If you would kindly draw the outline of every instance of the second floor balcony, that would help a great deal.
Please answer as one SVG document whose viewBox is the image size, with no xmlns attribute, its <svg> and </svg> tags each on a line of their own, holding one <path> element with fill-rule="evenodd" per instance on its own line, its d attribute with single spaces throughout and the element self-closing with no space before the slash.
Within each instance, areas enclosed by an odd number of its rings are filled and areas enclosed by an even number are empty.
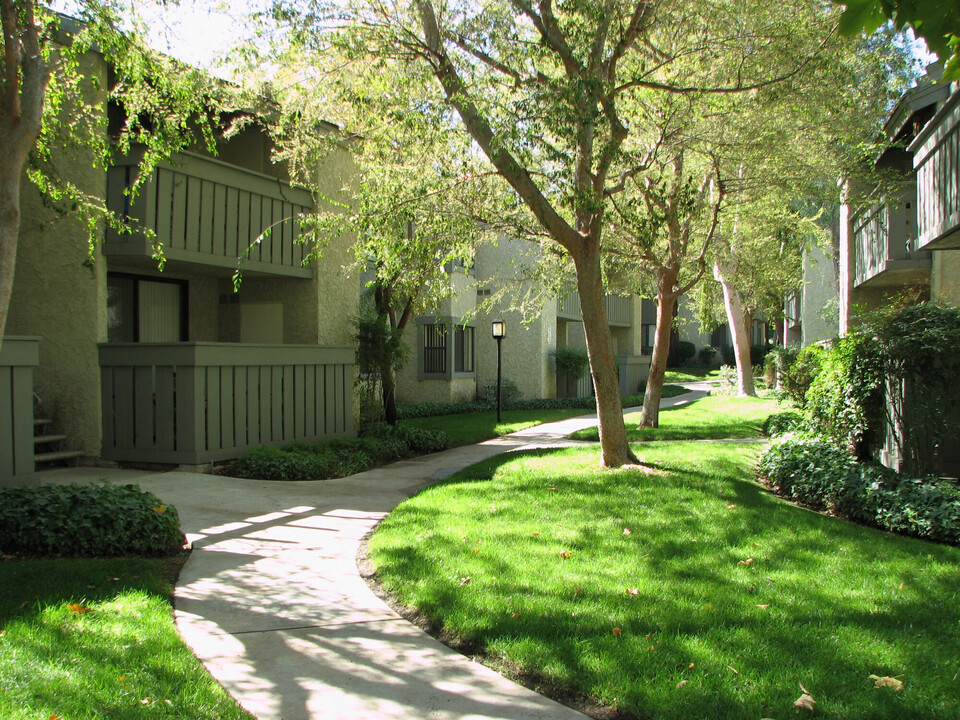
<svg viewBox="0 0 960 720">
<path fill-rule="evenodd" d="M 633 324 L 632 297 L 625 297 L 606 293 L 605 299 L 609 325 L 615 327 L 629 327 Z M 557 299 L 557 317 L 560 319 L 580 321 L 582 319 L 579 294 L 572 292 Z"/>
<path fill-rule="evenodd" d="M 854 285 L 879 287 L 923 282 L 929 279 L 931 260 L 928 252 L 912 250 L 916 235 L 916 186 L 912 183 L 904 183 L 893 196 L 871 198 L 867 205 L 851 215 L 855 257 L 854 270 Z"/>
<path fill-rule="evenodd" d="M 928 250 L 960 249 L 960 91 L 956 91 L 927 124 L 909 148 L 914 151 L 914 166 L 917 174 L 918 192 L 918 227 L 917 248 Z"/>
<path fill-rule="evenodd" d="M 127 222 L 132 232 L 122 233 L 109 229 L 103 254 L 156 265 L 154 243 L 161 244 L 163 256 L 171 263 L 185 263 L 213 272 L 231 274 L 242 260 L 243 273 L 310 278 L 313 271 L 303 264 L 309 249 L 299 241 L 301 234 L 300 218 L 314 208 L 311 193 L 278 179 L 193 153 L 179 153 L 168 163 L 160 163 L 132 199 L 127 192 L 137 180 L 137 156 L 124 158 L 108 171 L 107 207 Z"/>
</svg>

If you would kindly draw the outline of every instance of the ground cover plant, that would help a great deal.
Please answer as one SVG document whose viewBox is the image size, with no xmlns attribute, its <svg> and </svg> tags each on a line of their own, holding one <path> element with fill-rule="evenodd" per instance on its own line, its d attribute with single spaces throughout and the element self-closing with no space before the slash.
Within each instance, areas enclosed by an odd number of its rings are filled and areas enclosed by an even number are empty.
<svg viewBox="0 0 960 720">
<path fill-rule="evenodd" d="M 159 718 L 201 720 L 253 720 L 211 677 L 178 636 L 172 617 L 172 585 L 183 558 L 68 559 L 7 560 L 0 563 L 0 716 L 8 720 L 110 718 L 116 720 Z"/>
<path fill-rule="evenodd" d="M 582 694 L 629 717 L 754 719 L 814 716 L 794 706 L 803 693 L 813 699 L 817 716 L 836 718 L 960 717 L 956 680 L 960 663 L 960 610 L 955 597 L 960 577 L 960 549 L 887 534 L 806 510 L 778 499 L 753 482 L 756 444 L 677 443 L 644 444 L 642 457 L 659 471 L 626 468 L 598 474 L 596 449 L 580 447 L 500 456 L 474 466 L 399 506 L 380 526 L 369 545 L 379 580 L 400 604 L 417 608 L 435 624 L 498 667 L 551 688 Z"/>
<path fill-rule="evenodd" d="M 628 436 L 632 441 L 737 438 L 761 437 L 764 420 L 777 409 L 776 400 L 769 398 L 708 396 L 694 401 L 669 408 L 660 409 L 659 428 L 638 428 L 640 413 L 632 413 L 625 416 Z M 598 435 L 597 427 L 590 427 L 571 434 L 572 439 L 596 441 Z"/>
</svg>

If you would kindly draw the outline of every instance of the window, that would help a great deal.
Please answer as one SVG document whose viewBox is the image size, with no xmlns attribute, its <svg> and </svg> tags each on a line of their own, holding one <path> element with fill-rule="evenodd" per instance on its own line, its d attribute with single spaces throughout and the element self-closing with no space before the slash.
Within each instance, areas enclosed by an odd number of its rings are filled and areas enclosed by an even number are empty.
<svg viewBox="0 0 960 720">
<path fill-rule="evenodd" d="M 445 374 L 447 370 L 447 356 L 446 347 L 447 329 L 445 325 L 433 324 L 423 325 L 423 373 L 428 374 Z"/>
<path fill-rule="evenodd" d="M 136 276 L 108 273 L 107 285 L 108 293 L 107 313 L 108 319 L 108 342 L 178 342 L 187 340 L 186 301 L 187 284 L 179 281 L 144 279 Z"/>
<path fill-rule="evenodd" d="M 456 329 L 455 340 L 455 372 L 474 372 L 474 346 L 475 328 L 471 327 L 462 327 L 458 326 Z"/>
</svg>

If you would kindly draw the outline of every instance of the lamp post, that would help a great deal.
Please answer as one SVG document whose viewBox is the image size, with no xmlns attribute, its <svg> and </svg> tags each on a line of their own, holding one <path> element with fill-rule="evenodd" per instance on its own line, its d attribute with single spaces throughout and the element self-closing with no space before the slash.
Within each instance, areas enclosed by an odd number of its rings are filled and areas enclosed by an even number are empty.
<svg viewBox="0 0 960 720">
<path fill-rule="evenodd" d="M 502 423 L 501 386 L 501 344 L 506 332 L 505 323 L 503 320 L 494 320 L 492 323 L 492 336 L 497 342 L 497 387 L 496 391 L 497 405 L 497 422 Z"/>
</svg>

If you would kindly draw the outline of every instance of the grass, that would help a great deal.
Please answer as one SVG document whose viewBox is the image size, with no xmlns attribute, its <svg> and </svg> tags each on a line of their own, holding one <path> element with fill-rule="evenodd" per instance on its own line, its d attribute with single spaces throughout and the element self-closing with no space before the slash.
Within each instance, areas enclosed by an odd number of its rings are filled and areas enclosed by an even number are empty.
<svg viewBox="0 0 960 720">
<path fill-rule="evenodd" d="M 810 714 L 793 706 L 804 686 L 816 702 L 818 717 L 883 719 L 960 717 L 960 602 L 960 550 L 861 527 L 802 509 L 771 496 L 752 481 L 757 445 L 682 443 L 644 445 L 643 457 L 661 470 L 657 475 L 634 469 L 598 472 L 598 449 L 580 447 L 501 456 L 472 467 L 399 506 L 380 526 L 369 546 L 381 583 L 403 604 L 417 608 L 496 667 L 538 681 L 541 687 L 584 696 L 633 717 L 741 719 L 806 717 Z M 902 693 L 876 687 L 869 675 L 897 677 L 906 684 Z"/>
<path fill-rule="evenodd" d="M 39 559 L 0 562 L 0 717 L 9 720 L 109 718 L 119 720 L 153 718 L 189 718 L 193 720 L 253 720 L 214 680 L 182 641 L 173 624 L 171 584 L 181 560 L 109 559 Z"/>
<path fill-rule="evenodd" d="M 406 419 L 400 422 L 404 425 L 432 430 L 441 430 L 449 435 L 454 446 L 473 444 L 528 428 L 537 425 L 590 414 L 592 410 L 580 408 L 572 409 L 538 409 L 506 410 L 502 411 L 503 423 L 496 423 L 496 410 Z M 672 386 L 664 386 L 664 398 L 676 396 L 688 392 L 683 388 Z M 642 404 L 643 395 L 623 397 L 624 407 Z"/>
<path fill-rule="evenodd" d="M 640 413 L 632 413 L 625 416 L 629 441 L 635 441 L 736 438 L 749 438 L 760 437 L 762 423 L 770 414 L 777 411 L 777 401 L 772 399 L 708 396 L 690 403 L 660 410 L 658 428 L 639 428 Z M 574 433 L 570 437 L 580 440 L 599 440 L 597 427 L 590 427 Z"/>
<path fill-rule="evenodd" d="M 719 368 L 706 367 L 702 366 L 693 366 L 689 367 L 683 367 L 665 370 L 665 382 L 669 383 L 684 382 L 692 382 L 706 380 L 720 380 L 720 374 Z"/>
</svg>

